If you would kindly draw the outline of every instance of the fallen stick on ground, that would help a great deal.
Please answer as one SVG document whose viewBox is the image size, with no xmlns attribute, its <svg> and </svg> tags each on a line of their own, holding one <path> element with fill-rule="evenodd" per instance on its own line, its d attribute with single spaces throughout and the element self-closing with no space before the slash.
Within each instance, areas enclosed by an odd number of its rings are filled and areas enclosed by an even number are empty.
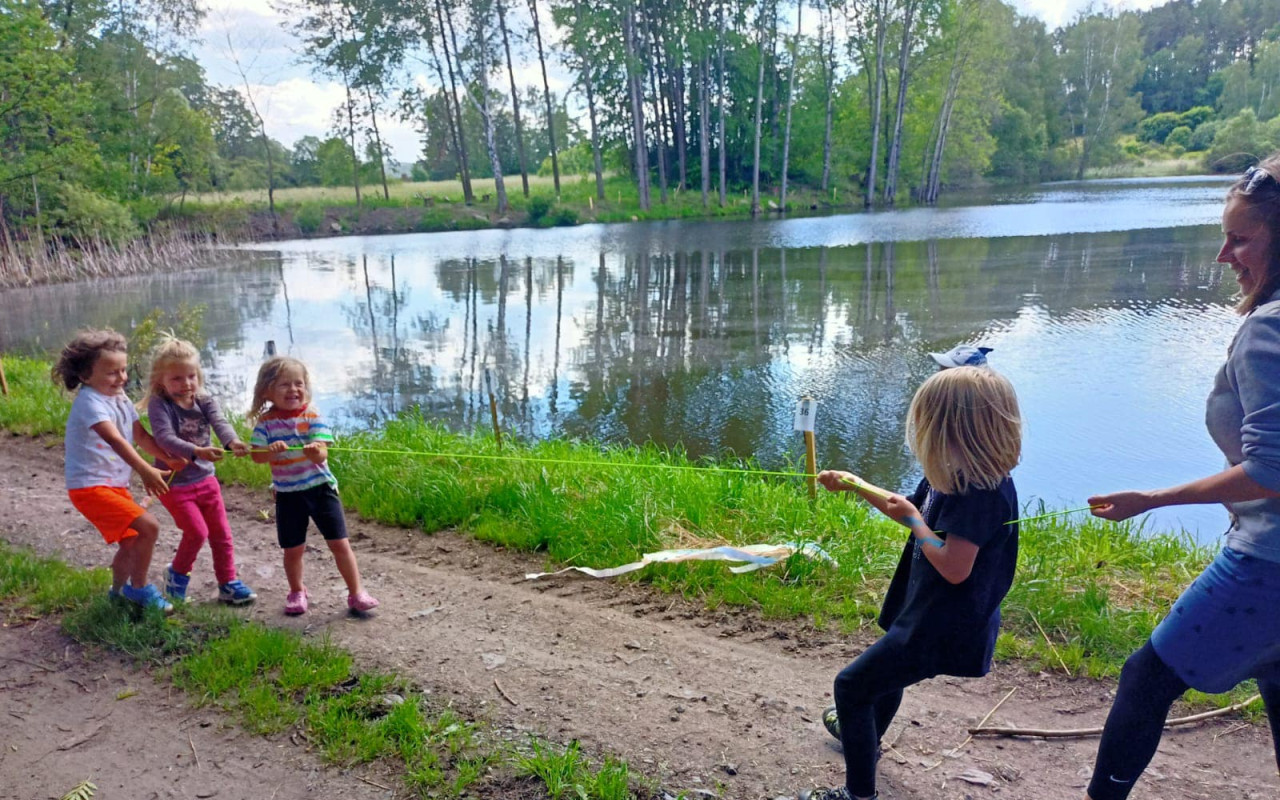
<svg viewBox="0 0 1280 800">
<path fill-rule="evenodd" d="M 1008 727 L 982 727 L 981 725 L 967 730 L 972 736 L 1021 736 L 1043 738 L 1067 738 L 1099 735 L 1103 732 L 1103 727 L 1058 730 Z M 1223 708 L 1175 719 L 1167 720 L 1164 727 L 1168 728 L 1195 723 L 1212 718 L 1229 714 L 1242 709 L 1260 699 L 1260 695 L 1254 695 L 1245 701 Z"/>
<path fill-rule="evenodd" d="M 969 734 L 962 742 L 949 751 L 944 752 L 944 757 L 934 764 L 927 767 L 925 771 L 929 771 L 943 763 L 947 755 L 955 755 L 972 740 L 975 729 L 969 729 Z M 991 709 L 980 721 L 976 727 L 977 730 L 982 730 L 984 725 L 1007 700 L 1017 691 L 1016 685 L 997 703 Z"/>
<path fill-rule="evenodd" d="M 493 678 L 493 684 L 503 698 L 512 705 L 519 708 L 519 704 L 507 694 L 496 678 Z"/>
</svg>

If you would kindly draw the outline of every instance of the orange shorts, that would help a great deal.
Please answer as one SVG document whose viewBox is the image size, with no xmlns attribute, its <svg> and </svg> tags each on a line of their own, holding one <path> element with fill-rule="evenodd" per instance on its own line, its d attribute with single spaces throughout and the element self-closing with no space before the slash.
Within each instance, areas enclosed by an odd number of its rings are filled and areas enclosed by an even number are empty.
<svg viewBox="0 0 1280 800">
<path fill-rule="evenodd" d="M 88 519 L 100 532 L 104 540 L 109 544 L 116 544 L 126 538 L 137 535 L 129 526 L 146 512 L 133 498 L 127 487 L 95 486 L 68 490 L 69 497 L 74 507 Z"/>
</svg>

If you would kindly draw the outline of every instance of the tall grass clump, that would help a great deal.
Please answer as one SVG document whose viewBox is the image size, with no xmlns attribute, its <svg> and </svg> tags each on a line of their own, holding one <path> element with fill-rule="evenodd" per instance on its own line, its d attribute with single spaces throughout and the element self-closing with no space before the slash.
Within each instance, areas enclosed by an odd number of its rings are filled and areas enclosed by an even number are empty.
<svg viewBox="0 0 1280 800">
<path fill-rule="evenodd" d="M 65 422 L 70 409 L 70 397 L 53 384 L 50 377 L 50 363 L 46 361 L 6 355 L 0 360 L 10 388 L 9 395 L 0 395 L 0 427 L 11 432 L 26 435 L 61 434 L 65 428 Z"/>
</svg>

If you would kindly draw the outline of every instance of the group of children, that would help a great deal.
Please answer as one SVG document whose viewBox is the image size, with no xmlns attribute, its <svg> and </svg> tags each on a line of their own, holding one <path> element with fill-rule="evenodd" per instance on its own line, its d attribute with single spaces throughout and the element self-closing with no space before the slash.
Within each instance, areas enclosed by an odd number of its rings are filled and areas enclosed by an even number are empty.
<svg viewBox="0 0 1280 800">
<path fill-rule="evenodd" d="M 145 403 L 152 430 L 148 431 L 124 393 L 127 375 L 126 341 L 114 331 L 96 331 L 79 334 L 64 350 L 53 370 L 55 379 L 77 392 L 66 429 L 66 480 L 72 502 L 117 550 L 111 592 L 143 606 L 172 610 L 171 600 L 184 600 L 196 554 L 209 541 L 221 600 L 235 604 L 252 602 L 257 595 L 236 576 L 232 538 L 214 468 L 225 450 L 211 445 L 211 430 L 228 451 L 270 465 L 276 504 L 277 533 L 289 586 L 285 614 L 302 614 L 309 608 L 302 563 L 308 524 L 314 522 L 328 544 L 348 589 L 348 606 L 359 613 L 379 604 L 364 589 L 347 535 L 336 480 L 326 461 L 331 433 L 311 401 L 307 367 L 292 357 L 272 357 L 259 369 L 248 417 L 255 426 L 249 444 L 242 443 L 205 390 L 197 350 L 187 342 L 168 338 L 154 351 Z M 842 742 L 847 774 L 846 786 L 802 794 L 813 800 L 873 799 L 880 740 L 898 709 L 905 687 L 937 675 L 981 676 L 990 668 L 1000 621 L 1000 604 L 1011 586 L 1018 554 L 1017 498 L 1010 473 L 1020 458 L 1021 424 L 1016 396 L 1008 380 L 986 367 L 987 348 L 964 346 L 933 356 L 940 369 L 917 390 L 907 414 L 907 440 L 925 475 L 909 498 L 878 489 L 848 472 L 824 471 L 817 478 L 828 491 L 855 491 L 883 513 L 911 531 L 878 618 L 886 633 L 836 677 L 834 706 L 823 718 Z M 135 470 L 149 494 L 157 495 L 183 533 L 166 577 L 164 595 L 146 579 L 160 524 L 129 494 L 128 481 Z M 157 459 L 153 467 L 135 453 L 134 442 Z"/>
<path fill-rule="evenodd" d="M 291 616 L 306 613 L 309 604 L 302 563 L 308 524 L 313 521 L 330 548 L 347 589 L 349 610 L 364 614 L 379 603 L 364 589 L 337 494 L 337 481 L 327 464 L 327 447 L 333 436 L 312 403 L 307 366 L 292 357 L 273 357 L 260 366 L 248 419 L 255 426 L 248 445 L 241 441 L 205 388 L 198 350 L 188 342 L 166 336 L 153 352 L 144 403 L 152 430 L 148 431 L 124 391 L 128 378 L 127 342 L 121 334 L 107 330 L 81 332 L 64 348 L 52 370 L 54 381 L 76 392 L 66 427 L 65 477 L 70 501 L 117 550 L 113 559 L 111 596 L 170 613 L 174 602 L 185 602 L 195 559 L 207 540 L 210 546 L 220 601 L 236 605 L 252 603 L 258 595 L 237 576 L 232 535 L 215 469 L 226 451 L 270 466 L 276 505 L 276 526 L 289 588 L 284 611 Z M 133 498 L 128 488 L 131 472 L 137 472 L 147 493 L 158 498 L 181 531 L 181 539 L 171 563 L 165 568 L 164 593 L 147 579 L 160 527 L 158 520 Z M 134 450 L 135 443 L 156 460 L 151 465 Z M 222 446 L 213 446 L 211 433 Z"/>
</svg>

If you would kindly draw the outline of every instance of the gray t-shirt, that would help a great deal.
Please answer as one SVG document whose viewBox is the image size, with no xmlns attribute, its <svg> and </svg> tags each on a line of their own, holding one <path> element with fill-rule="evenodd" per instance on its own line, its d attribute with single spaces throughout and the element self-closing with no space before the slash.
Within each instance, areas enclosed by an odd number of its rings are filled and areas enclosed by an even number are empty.
<svg viewBox="0 0 1280 800">
<path fill-rule="evenodd" d="M 176 474 L 171 481 L 171 486 L 192 485 L 215 474 L 214 463 L 194 458 L 195 447 L 211 447 L 211 428 L 224 446 L 238 440 L 233 428 L 224 418 L 215 400 L 207 395 L 198 395 L 189 410 L 165 398 L 153 396 L 148 403 L 148 415 L 153 437 L 158 445 L 168 453 L 188 459 L 192 462 Z M 156 466 L 163 470 L 169 467 L 157 461 Z"/>
<path fill-rule="evenodd" d="M 1244 319 L 1229 348 L 1227 360 L 1217 375 L 1206 405 L 1206 427 L 1230 466 L 1242 465 L 1246 474 L 1260 486 L 1280 492 L 1280 291 Z M 1233 526 L 1227 537 L 1226 545 L 1242 553 L 1280 563 L 1280 497 L 1225 504 L 1233 518 Z"/>
<path fill-rule="evenodd" d="M 133 441 L 133 424 L 139 417 L 133 405 L 123 393 L 107 396 L 86 385 L 82 385 L 76 395 L 67 421 L 65 439 L 65 480 L 67 490 L 97 486 L 128 487 L 132 468 L 91 427 L 101 422 L 111 422 L 131 445 Z"/>
</svg>

